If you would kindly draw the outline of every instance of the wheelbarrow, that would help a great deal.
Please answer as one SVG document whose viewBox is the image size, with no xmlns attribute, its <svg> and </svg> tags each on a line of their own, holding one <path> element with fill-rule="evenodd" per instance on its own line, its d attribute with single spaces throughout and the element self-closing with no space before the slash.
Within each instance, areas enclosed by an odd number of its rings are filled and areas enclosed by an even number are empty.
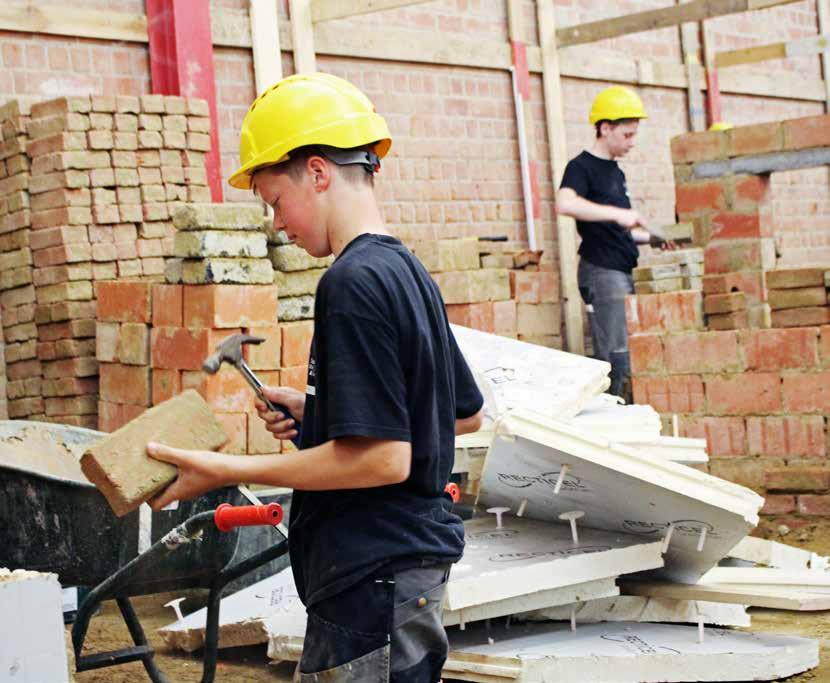
<svg viewBox="0 0 830 683">
<path fill-rule="evenodd" d="M 78 607 L 71 634 L 78 672 L 141 660 L 152 683 L 170 683 L 154 662 L 154 654 L 128 598 L 135 596 L 194 588 L 209 588 L 202 683 L 214 682 L 217 658 L 220 602 L 227 583 L 287 553 L 287 540 L 283 537 L 269 547 L 244 559 L 236 558 L 239 541 L 239 526 L 266 524 L 272 526 L 281 523 L 283 509 L 278 505 L 235 507 L 246 501 L 238 488 L 223 488 L 194 500 L 180 503 L 177 509 L 143 514 L 137 511 L 118 519 L 101 493 L 83 477 L 76 460 L 87 446 L 103 436 L 101 432 L 68 426 L 14 420 L 0 422 L 0 520 L 0 566 L 56 573 L 64 585 L 93 587 Z M 81 655 L 91 617 L 102 601 L 115 599 L 134 643 L 132 648 Z M 28 448 L 48 450 L 51 457 L 40 458 L 32 451 L 30 461 L 20 457 Z M 153 544 L 139 553 L 139 536 L 146 540 L 148 531 Z"/>
</svg>

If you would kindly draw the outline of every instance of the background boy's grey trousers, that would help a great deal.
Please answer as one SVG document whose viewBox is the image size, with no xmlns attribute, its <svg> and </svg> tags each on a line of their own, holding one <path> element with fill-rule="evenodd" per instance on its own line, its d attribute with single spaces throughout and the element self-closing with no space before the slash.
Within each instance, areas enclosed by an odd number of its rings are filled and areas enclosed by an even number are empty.
<svg viewBox="0 0 830 683">
<path fill-rule="evenodd" d="M 442 606 L 449 570 L 448 566 L 402 570 L 391 576 L 372 576 L 342 592 L 309 607 L 302 656 L 294 679 L 300 683 L 434 683 L 440 680 L 443 665 L 448 653 L 447 637 L 442 622 Z"/>
<path fill-rule="evenodd" d="M 607 361 L 611 364 L 611 383 L 609 393 L 623 397 L 628 391 L 628 381 L 630 377 L 630 366 L 624 298 L 634 292 L 632 274 L 595 265 L 581 258 L 578 269 L 578 284 L 582 298 L 586 305 L 590 305 L 589 316 L 594 353 L 595 358 Z"/>
</svg>

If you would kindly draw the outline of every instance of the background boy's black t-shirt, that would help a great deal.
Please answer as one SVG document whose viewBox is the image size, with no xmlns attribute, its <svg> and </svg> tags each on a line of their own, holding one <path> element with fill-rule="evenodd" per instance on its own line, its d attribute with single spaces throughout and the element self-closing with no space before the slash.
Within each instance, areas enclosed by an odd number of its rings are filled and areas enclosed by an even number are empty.
<svg viewBox="0 0 830 683">
<path fill-rule="evenodd" d="M 476 414 L 484 401 L 451 333 L 439 289 L 422 265 L 397 238 L 363 233 L 347 246 L 319 282 L 315 304 L 315 329 L 309 368 L 305 412 L 302 425 L 302 448 L 309 448 L 339 437 L 360 436 L 411 442 L 412 454 L 411 475 L 401 484 L 362 489 L 294 492 L 290 511 L 289 544 L 292 566 L 299 595 L 306 606 L 337 593 L 385 567 L 404 568 L 457 561 L 463 552 L 463 524 L 453 512 L 450 497 L 443 492 L 454 462 L 455 420 Z"/>
<path fill-rule="evenodd" d="M 573 189 L 580 197 L 595 203 L 627 209 L 631 208 L 625 176 L 616 161 L 603 159 L 584 150 L 567 164 L 560 187 Z M 637 265 L 638 249 L 630 233 L 615 222 L 591 222 L 576 220 L 577 230 L 582 240 L 579 250 L 580 256 L 594 265 L 630 273 Z"/>
</svg>

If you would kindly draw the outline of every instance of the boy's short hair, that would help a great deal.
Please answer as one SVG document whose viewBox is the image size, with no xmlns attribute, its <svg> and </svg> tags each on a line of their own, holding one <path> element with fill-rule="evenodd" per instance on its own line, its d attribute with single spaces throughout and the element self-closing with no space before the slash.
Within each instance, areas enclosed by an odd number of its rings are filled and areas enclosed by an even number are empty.
<svg viewBox="0 0 830 683">
<path fill-rule="evenodd" d="M 609 124 L 613 129 L 619 125 L 628 123 L 640 120 L 637 118 L 622 118 L 624 119 L 613 120 L 603 119 L 595 123 L 596 137 L 597 139 L 601 137 L 601 127 L 603 123 Z"/>
<path fill-rule="evenodd" d="M 281 163 L 277 166 L 291 177 L 294 181 L 298 181 L 303 176 L 306 161 L 313 156 L 322 156 L 333 163 L 342 177 L 351 184 L 357 186 L 374 186 L 374 169 L 370 170 L 368 164 L 353 163 L 343 164 L 339 163 L 328 154 L 325 147 L 318 145 L 308 145 L 292 150 L 287 161 Z M 371 152 L 373 144 L 362 147 L 355 148 L 351 151 L 360 152 Z"/>
</svg>

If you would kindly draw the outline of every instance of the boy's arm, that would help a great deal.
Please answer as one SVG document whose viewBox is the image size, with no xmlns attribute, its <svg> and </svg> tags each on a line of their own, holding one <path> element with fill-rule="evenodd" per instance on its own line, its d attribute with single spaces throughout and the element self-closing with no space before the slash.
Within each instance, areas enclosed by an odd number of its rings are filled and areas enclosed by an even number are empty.
<svg viewBox="0 0 830 683">
<path fill-rule="evenodd" d="M 220 487 L 248 483 L 292 488 L 311 491 L 378 487 L 403 482 L 409 477 L 411 461 L 411 446 L 409 442 L 361 437 L 341 437 L 312 448 L 277 455 L 252 457 L 179 449 L 155 443 L 148 444 L 147 451 L 154 458 L 176 465 L 179 470 L 177 479 L 149 503 L 157 511 L 174 500 L 188 500 Z"/>
<path fill-rule="evenodd" d="M 556 211 L 560 214 L 570 216 L 578 220 L 589 222 L 615 222 L 628 231 L 642 224 L 642 220 L 638 212 L 632 209 L 625 209 L 608 205 L 598 204 L 578 195 L 575 190 L 569 187 L 564 187 L 559 190 L 556 199 Z"/>
<path fill-rule="evenodd" d="M 456 419 L 455 426 L 455 435 L 459 435 L 476 432 L 481 428 L 483 422 L 484 408 L 482 407 L 478 412 L 471 416 L 463 418 Z"/>
</svg>

